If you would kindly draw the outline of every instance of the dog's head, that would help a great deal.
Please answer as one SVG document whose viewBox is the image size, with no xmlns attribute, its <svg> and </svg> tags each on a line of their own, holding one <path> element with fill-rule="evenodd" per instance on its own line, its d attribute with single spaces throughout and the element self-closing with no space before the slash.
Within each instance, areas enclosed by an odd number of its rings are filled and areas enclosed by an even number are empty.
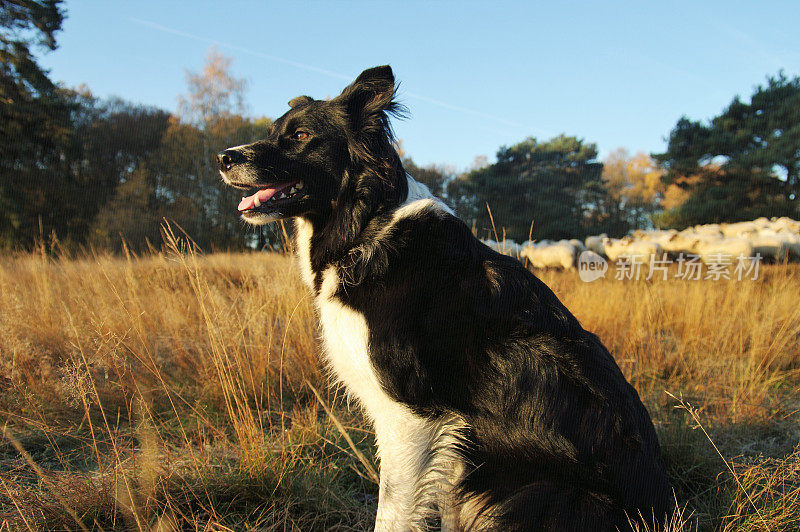
<svg viewBox="0 0 800 532">
<path fill-rule="evenodd" d="M 300 216 L 313 219 L 324 225 L 334 222 L 343 230 L 351 233 L 359 230 L 363 222 L 358 219 L 373 215 L 383 207 L 399 204 L 407 195 L 407 183 L 398 154 L 394 148 L 389 116 L 401 114 L 403 109 L 394 99 L 396 88 L 393 73 L 388 65 L 366 70 L 338 96 L 330 100 L 316 100 L 307 96 L 296 97 L 289 102 L 290 110 L 271 125 L 267 138 L 253 143 L 224 150 L 217 155 L 221 176 L 227 184 L 248 191 L 238 206 L 243 219 L 253 224 L 263 224 L 274 220 Z"/>
</svg>

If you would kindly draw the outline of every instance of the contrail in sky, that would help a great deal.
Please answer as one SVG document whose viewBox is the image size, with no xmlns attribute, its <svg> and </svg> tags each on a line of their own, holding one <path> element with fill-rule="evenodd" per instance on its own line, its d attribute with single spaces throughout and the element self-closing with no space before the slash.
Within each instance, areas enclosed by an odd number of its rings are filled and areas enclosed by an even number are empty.
<svg viewBox="0 0 800 532">
<path fill-rule="evenodd" d="M 186 38 L 211 44 L 217 45 L 251 55 L 271 60 L 306 70 L 312 71 L 336 78 L 346 80 L 351 78 L 343 74 L 287 59 L 238 46 L 199 36 L 178 30 L 173 29 L 153 22 L 134 18 L 130 18 L 133 22 L 167 33 Z"/>
<path fill-rule="evenodd" d="M 351 81 L 354 77 L 312 65 L 265 53 L 243 47 L 196 35 L 164 26 L 155 22 L 134 18 L 129 18 L 133 22 L 162 32 L 189 39 L 215 45 L 246 54 L 291 66 L 301 69 L 319 73 L 326 76 L 346 81 Z M 528 132 L 535 132 L 541 134 L 547 134 L 540 129 L 468 108 L 451 104 L 419 94 L 411 92 L 405 92 L 406 96 L 443 108 L 480 117 L 501 124 L 521 128 Z"/>
</svg>

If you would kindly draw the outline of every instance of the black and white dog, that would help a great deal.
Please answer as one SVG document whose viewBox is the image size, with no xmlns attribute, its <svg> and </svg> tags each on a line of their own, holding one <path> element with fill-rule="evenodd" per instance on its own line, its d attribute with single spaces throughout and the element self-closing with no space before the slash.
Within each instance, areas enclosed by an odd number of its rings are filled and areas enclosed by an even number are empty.
<svg viewBox="0 0 800 532">
<path fill-rule="evenodd" d="M 380 462 L 380 490 L 375 530 L 424 529 L 439 523 L 444 530 L 503 530 L 605 531 L 630 529 L 629 519 L 661 523 L 672 509 L 672 497 L 651 419 L 633 387 L 625 379 L 611 355 L 594 334 L 587 332 L 546 286 L 516 260 L 496 253 L 481 243 L 445 204 L 405 173 L 394 145 L 388 116 L 401 113 L 392 68 L 385 66 L 366 70 L 338 96 L 326 102 L 302 95 L 289 101 L 291 109 L 272 124 L 266 139 L 217 154 L 224 182 L 252 193 L 238 204 L 243 219 L 255 225 L 290 217 L 295 219 L 295 246 L 302 277 L 314 294 L 323 337 L 325 359 L 333 374 L 360 402 L 375 428 Z"/>
</svg>

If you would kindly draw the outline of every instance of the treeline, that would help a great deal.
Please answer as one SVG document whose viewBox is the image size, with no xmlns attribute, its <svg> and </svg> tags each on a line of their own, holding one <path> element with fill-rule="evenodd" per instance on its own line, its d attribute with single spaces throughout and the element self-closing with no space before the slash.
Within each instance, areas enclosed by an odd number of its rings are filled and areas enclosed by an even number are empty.
<svg viewBox="0 0 800 532">
<path fill-rule="evenodd" d="M 705 123 L 682 117 L 668 136 L 667 151 L 659 154 L 630 154 L 622 148 L 610 153 L 603 162 L 597 160 L 597 146 L 573 136 L 561 135 L 543 142 L 530 138 L 512 146 L 499 148 L 494 165 L 481 165 L 459 176 L 439 172 L 437 187 L 463 219 L 473 224 L 479 236 L 519 240 L 577 238 L 603 233 L 616 237 L 638 228 L 684 228 L 692 225 L 750 220 L 762 217 L 800 217 L 800 77 L 789 78 L 781 72 L 756 88 L 748 103 L 736 97 L 721 114 Z M 425 178 L 436 181 L 429 171 Z"/>
<path fill-rule="evenodd" d="M 3 60 L 0 78 L 0 245 L 4 248 L 29 248 L 40 239 L 56 239 L 65 244 L 120 249 L 124 244 L 136 250 L 161 243 L 160 226 L 165 219 L 177 224 L 204 249 L 233 249 L 263 245 L 268 237 L 262 232 L 245 231 L 235 211 L 236 193 L 219 184 L 219 175 L 211 157 L 222 147 L 251 142 L 264 136 L 270 122 L 267 118 L 254 119 L 243 116 L 244 83 L 231 75 L 229 60 L 212 51 L 202 72 L 187 75 L 187 93 L 180 98 L 179 115 L 117 99 L 99 100 L 87 88 L 67 89 L 56 86 L 38 66 L 32 54 L 36 48 L 55 49 L 55 32 L 60 28 L 64 14 L 57 0 L 39 2 L 25 1 L 0 4 L 0 54 Z"/>
<path fill-rule="evenodd" d="M 264 136 L 271 120 L 247 118 L 244 102 L 246 83 L 231 74 L 230 60 L 211 50 L 202 72 L 187 74 L 187 93 L 180 98 L 178 114 L 117 99 L 99 100 L 86 88 L 66 89 L 53 83 L 35 61 L 35 53 L 54 49 L 64 15 L 60 0 L 0 2 L 0 248 L 24 250 L 43 238 L 79 246 L 140 250 L 161 244 L 160 228 L 164 219 L 176 223 L 204 250 L 259 248 L 275 243 L 274 228 L 248 229 L 237 219 L 235 191 L 221 186 L 212 156 L 223 147 L 251 142 Z M 498 150 L 495 164 L 478 160 L 469 171 L 459 172 L 440 166 L 420 167 L 404 155 L 406 169 L 444 199 L 482 236 L 504 235 L 515 240 L 569 238 L 601 233 L 618 236 L 638 227 L 683 227 L 694 224 L 753 219 L 762 216 L 797 216 L 800 181 L 800 80 L 779 74 L 757 89 L 748 103 L 735 99 L 722 114 L 706 123 L 682 118 L 670 134 L 667 152 L 652 156 L 617 150 L 600 162 L 596 144 L 566 134 L 544 141 L 531 138 Z"/>
</svg>

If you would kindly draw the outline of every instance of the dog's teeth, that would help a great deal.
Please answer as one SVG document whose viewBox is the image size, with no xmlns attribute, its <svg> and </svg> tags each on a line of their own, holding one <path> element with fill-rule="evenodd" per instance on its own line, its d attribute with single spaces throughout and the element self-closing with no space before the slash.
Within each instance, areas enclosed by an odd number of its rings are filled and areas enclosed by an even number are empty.
<svg viewBox="0 0 800 532">
<path fill-rule="evenodd" d="M 303 188 L 303 186 L 304 186 L 302 182 L 298 182 L 296 185 L 296 187 L 298 190 Z"/>
<path fill-rule="evenodd" d="M 261 203 L 257 195 L 256 194 L 254 201 L 254 206 L 257 207 L 261 206 Z"/>
<path fill-rule="evenodd" d="M 297 191 L 298 190 L 294 187 L 292 187 L 290 191 L 290 195 L 292 195 L 296 193 Z"/>
<path fill-rule="evenodd" d="M 286 194 L 284 193 L 282 193 L 279 199 L 282 199 L 286 198 Z"/>
</svg>

